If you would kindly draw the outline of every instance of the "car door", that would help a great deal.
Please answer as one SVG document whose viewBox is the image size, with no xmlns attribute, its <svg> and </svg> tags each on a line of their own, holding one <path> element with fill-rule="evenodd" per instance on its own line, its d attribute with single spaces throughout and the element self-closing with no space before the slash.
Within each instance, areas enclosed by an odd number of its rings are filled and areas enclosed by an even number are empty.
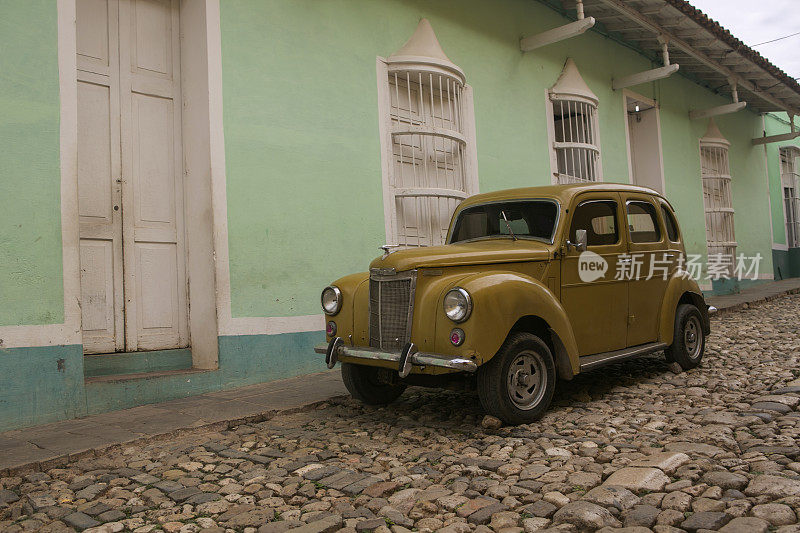
<svg viewBox="0 0 800 533">
<path fill-rule="evenodd" d="M 635 346 L 656 341 L 658 337 L 659 316 L 662 303 L 670 275 L 674 267 L 675 254 L 671 252 L 659 213 L 660 207 L 649 194 L 623 193 L 626 217 L 626 229 L 628 244 L 628 269 L 625 273 L 628 280 L 628 315 L 627 346 Z"/>
<path fill-rule="evenodd" d="M 573 201 L 568 212 L 569 218 L 562 244 L 563 256 L 561 264 L 561 300 L 571 322 L 580 355 L 583 356 L 625 348 L 627 323 L 627 281 L 615 279 L 619 260 L 627 251 L 627 244 L 623 228 L 624 224 L 619 193 L 609 192 L 593 192 L 579 195 Z M 582 252 L 566 244 L 566 241 L 576 242 L 576 233 L 580 228 L 587 231 L 587 250 Z"/>
</svg>

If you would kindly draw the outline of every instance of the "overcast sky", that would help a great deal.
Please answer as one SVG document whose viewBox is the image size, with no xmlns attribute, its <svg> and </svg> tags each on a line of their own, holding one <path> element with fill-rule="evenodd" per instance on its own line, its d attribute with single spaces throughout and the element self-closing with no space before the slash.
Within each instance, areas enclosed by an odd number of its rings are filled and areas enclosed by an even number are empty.
<svg viewBox="0 0 800 533">
<path fill-rule="evenodd" d="M 699 9 L 730 31 L 736 37 L 751 47 L 755 44 L 785 36 L 800 31 L 800 0 L 689 0 L 690 4 Z M 772 43 L 754 47 L 763 56 L 793 77 L 800 77 L 800 35 Z"/>
</svg>

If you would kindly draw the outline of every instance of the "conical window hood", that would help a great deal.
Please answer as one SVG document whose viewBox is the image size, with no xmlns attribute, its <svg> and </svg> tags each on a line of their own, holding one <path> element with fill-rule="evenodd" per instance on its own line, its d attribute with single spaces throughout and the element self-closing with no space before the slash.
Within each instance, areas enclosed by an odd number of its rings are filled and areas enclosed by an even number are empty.
<svg viewBox="0 0 800 533">
<path fill-rule="evenodd" d="M 553 97 L 563 99 L 569 99 L 574 98 L 587 100 L 591 102 L 596 106 L 599 101 L 597 97 L 590 89 L 581 76 L 573 59 L 568 58 L 560 75 L 557 81 L 550 89 L 550 93 Z"/>
<path fill-rule="evenodd" d="M 389 57 L 387 61 L 390 66 L 400 67 L 404 66 L 426 66 L 437 67 L 458 79 L 461 83 L 465 83 L 465 77 L 463 71 L 446 56 L 437 38 L 429 21 L 423 18 L 419 23 L 413 35 L 401 48 Z"/>
<path fill-rule="evenodd" d="M 705 145 L 719 145 L 729 147 L 731 143 L 726 139 L 720 131 L 712 117 L 709 121 L 707 129 L 704 135 L 700 140 L 701 143 Z"/>
</svg>

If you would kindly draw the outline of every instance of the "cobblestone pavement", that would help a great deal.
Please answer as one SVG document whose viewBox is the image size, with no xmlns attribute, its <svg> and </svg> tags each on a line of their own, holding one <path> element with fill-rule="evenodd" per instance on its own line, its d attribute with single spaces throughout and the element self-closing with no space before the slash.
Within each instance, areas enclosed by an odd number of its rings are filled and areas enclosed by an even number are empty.
<svg viewBox="0 0 800 533">
<path fill-rule="evenodd" d="M 412 389 L 388 408 L 369 408 L 351 400 L 329 401 L 315 409 L 217 433 L 201 432 L 111 451 L 99 457 L 81 459 L 48 471 L 0 479 L 0 531 L 166 531 L 170 532 L 223 531 L 278 533 L 288 530 L 310 533 L 377 531 L 528 532 L 553 528 L 559 531 L 650 531 L 799 532 L 800 496 L 800 355 L 800 295 L 792 295 L 716 317 L 702 367 L 676 375 L 660 356 L 619 364 L 562 383 L 550 412 L 538 423 L 519 427 L 483 428 L 483 414 L 475 393 Z"/>
</svg>

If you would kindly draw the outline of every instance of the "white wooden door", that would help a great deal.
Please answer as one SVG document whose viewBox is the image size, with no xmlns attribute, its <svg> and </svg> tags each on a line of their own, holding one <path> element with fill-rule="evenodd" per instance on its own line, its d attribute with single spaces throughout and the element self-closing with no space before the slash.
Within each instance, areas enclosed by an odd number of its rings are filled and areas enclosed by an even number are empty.
<svg viewBox="0 0 800 533">
<path fill-rule="evenodd" d="M 79 209 L 81 224 L 81 270 L 84 349 L 88 353 L 164 349 L 188 346 L 187 301 L 184 246 L 178 0 L 77 0 Z"/>
<path fill-rule="evenodd" d="M 654 107 L 628 114 L 628 134 L 632 180 L 633 184 L 649 187 L 663 194 L 662 161 L 658 114 L 658 109 Z"/>
</svg>

